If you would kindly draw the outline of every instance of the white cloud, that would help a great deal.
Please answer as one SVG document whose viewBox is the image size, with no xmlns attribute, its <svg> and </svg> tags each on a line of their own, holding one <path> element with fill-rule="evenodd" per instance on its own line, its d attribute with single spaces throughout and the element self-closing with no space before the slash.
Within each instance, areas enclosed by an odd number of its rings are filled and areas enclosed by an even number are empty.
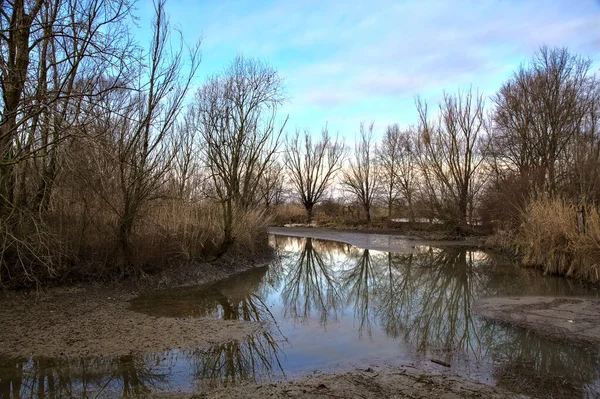
<svg viewBox="0 0 600 399">
<path fill-rule="evenodd" d="M 237 53 L 266 58 L 278 68 L 286 81 L 292 101 L 285 109 L 290 110 L 292 124 L 320 123 L 329 114 L 332 127 L 337 124 L 344 129 L 357 120 L 394 120 L 407 124 L 415 121 L 401 121 L 409 112 L 395 109 L 412 103 L 413 95 L 420 93 L 426 98 L 436 98 L 444 89 L 452 91 L 472 84 L 491 95 L 518 64 L 530 58 L 541 44 L 567 46 L 574 52 L 596 57 L 600 48 L 600 5 L 594 0 L 562 0 L 549 2 L 545 0 L 433 1 L 395 1 L 391 0 L 353 1 L 305 1 L 285 0 L 273 2 L 172 0 L 169 4 L 171 20 L 182 26 L 187 36 L 191 32 L 205 37 L 203 44 L 205 67 L 211 68 L 232 58 Z"/>
</svg>

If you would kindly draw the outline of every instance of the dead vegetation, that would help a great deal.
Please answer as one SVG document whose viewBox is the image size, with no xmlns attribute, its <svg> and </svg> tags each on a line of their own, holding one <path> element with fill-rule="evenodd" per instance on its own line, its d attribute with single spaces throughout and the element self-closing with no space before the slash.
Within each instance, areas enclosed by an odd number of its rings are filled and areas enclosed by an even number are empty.
<svg viewBox="0 0 600 399">
<path fill-rule="evenodd" d="M 187 107 L 188 92 L 200 66 L 200 43 L 190 45 L 171 31 L 163 0 L 155 1 L 150 41 L 146 47 L 135 43 L 128 22 L 134 10 L 129 3 L 118 0 L 93 0 L 78 2 L 54 0 L 30 2 L 19 0 L 9 4 L 0 16 L 0 29 L 15 34 L 0 36 L 0 58 L 1 80 L 11 84 L 1 86 L 0 120 L 0 287 L 18 287 L 87 279 L 142 277 L 175 262 L 213 258 L 241 250 L 252 253 L 266 247 L 266 227 L 270 219 L 264 206 L 276 197 L 278 177 L 270 171 L 278 169 L 274 157 L 285 122 L 279 123 L 276 110 L 285 98 L 277 71 L 262 61 L 241 56 L 199 88 L 195 103 Z M 265 185 L 265 175 L 272 181 Z"/>
<path fill-rule="evenodd" d="M 542 268 L 547 274 L 556 274 L 579 278 L 596 283 L 600 282 L 600 215 L 597 208 L 593 206 L 582 207 L 569 204 L 559 200 L 538 200 L 531 203 L 523 216 L 522 224 L 517 231 L 501 231 L 493 239 L 496 243 L 508 249 L 512 249 L 522 255 L 523 264 Z M 578 222 L 578 215 L 585 211 L 585 221 Z"/>
</svg>

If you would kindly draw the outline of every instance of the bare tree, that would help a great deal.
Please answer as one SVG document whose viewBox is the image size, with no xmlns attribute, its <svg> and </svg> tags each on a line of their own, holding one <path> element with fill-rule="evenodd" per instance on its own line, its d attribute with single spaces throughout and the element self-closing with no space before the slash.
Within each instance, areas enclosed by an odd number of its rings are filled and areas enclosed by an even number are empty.
<svg viewBox="0 0 600 399">
<path fill-rule="evenodd" d="M 580 100 L 584 113 L 581 123 L 572 144 L 568 146 L 566 156 L 567 164 L 568 186 L 564 189 L 571 198 L 575 198 L 582 202 L 600 202 L 600 81 L 594 77 L 589 80 L 588 88 Z"/>
<path fill-rule="evenodd" d="M 152 40 L 148 55 L 148 66 L 141 65 L 135 87 L 113 93 L 109 101 L 102 106 L 104 112 L 110 111 L 110 119 L 104 119 L 99 128 L 108 130 L 112 147 L 99 149 L 97 152 L 108 158 L 108 167 L 99 169 L 107 173 L 100 178 L 101 182 L 95 191 L 117 215 L 117 238 L 125 259 L 123 273 L 130 272 L 129 268 L 134 265 L 130 238 L 136 222 L 146 212 L 153 201 L 161 197 L 161 192 L 173 167 L 173 163 L 176 153 L 169 140 L 186 94 L 199 66 L 200 59 L 199 44 L 189 49 L 189 57 L 186 74 L 182 72 L 185 65 L 186 47 L 181 39 L 179 48 L 172 50 L 169 26 L 164 10 L 165 0 L 158 0 L 155 4 L 155 15 Z M 93 141 L 92 145 L 103 145 L 103 142 Z"/>
<path fill-rule="evenodd" d="M 410 220 L 414 222 L 414 195 L 416 188 L 417 167 L 416 163 L 415 154 L 416 139 L 414 130 L 410 129 L 402 131 L 396 123 L 387 127 L 381 144 L 378 149 L 378 160 L 381 173 L 381 183 L 384 191 L 388 209 L 388 219 L 391 219 L 392 215 L 393 206 L 401 197 L 405 200 L 408 207 Z"/>
<path fill-rule="evenodd" d="M 286 141 L 285 151 L 285 161 L 295 193 L 306 210 L 308 224 L 312 221 L 314 205 L 320 201 L 323 195 L 332 183 L 336 173 L 341 167 L 344 150 L 343 142 L 330 138 L 327 126 L 322 129 L 320 141 L 313 143 L 313 138 L 310 132 L 306 130 L 302 133 L 297 129 L 295 135 Z"/>
<path fill-rule="evenodd" d="M 17 0 L 0 2 L 0 237 L 0 281 L 5 270 L 10 279 L 37 282 L 39 277 L 55 277 L 64 257 L 71 254 L 63 236 L 62 221 L 49 217 L 51 202 L 56 190 L 56 184 L 68 160 L 73 137 L 82 135 L 95 116 L 87 110 L 110 92 L 126 84 L 132 47 L 125 19 L 129 16 L 130 3 L 120 0 Z"/>
<path fill-rule="evenodd" d="M 400 196 L 400 190 L 398 182 L 398 164 L 401 156 L 400 129 L 398 125 L 388 125 L 381 144 L 378 149 L 377 155 L 381 171 L 381 181 L 384 192 L 388 210 L 388 219 L 392 219 L 392 212 L 394 204 Z"/>
<path fill-rule="evenodd" d="M 417 99 L 416 103 L 420 118 L 419 135 L 419 162 L 429 197 L 439 214 L 447 220 L 455 223 L 460 227 L 465 227 L 468 223 L 469 211 L 473 209 L 473 199 L 481 188 L 482 182 L 477 176 L 483 161 L 482 150 L 482 140 L 485 129 L 483 110 L 484 106 L 483 96 L 470 90 L 463 92 L 459 91 L 456 95 L 444 94 L 444 100 L 439 106 L 439 116 L 437 121 L 430 121 L 426 102 Z"/>
<path fill-rule="evenodd" d="M 378 170 L 376 155 L 376 145 L 372 143 L 372 138 L 374 123 L 372 122 L 367 128 L 363 122 L 360 126 L 360 136 L 355 146 L 353 157 L 349 161 L 348 169 L 343 172 L 342 184 L 355 198 L 362 207 L 364 211 L 367 222 L 371 224 L 371 209 L 375 198 L 381 184 L 381 177 Z"/>
<path fill-rule="evenodd" d="M 259 181 L 259 193 L 262 201 L 267 209 L 272 206 L 281 204 L 283 200 L 284 188 L 284 169 L 280 163 L 276 161 L 263 173 Z"/>
<path fill-rule="evenodd" d="M 194 108 L 190 108 L 182 121 L 178 123 L 175 129 L 175 133 L 172 137 L 173 141 L 173 147 L 176 151 L 175 162 L 174 178 L 176 182 L 176 191 L 179 198 L 186 199 L 190 198 L 195 187 L 199 183 L 194 181 L 200 173 L 199 155 L 200 152 L 198 148 L 199 141 L 197 131 L 195 127 L 196 114 Z"/>
<path fill-rule="evenodd" d="M 283 83 L 275 69 L 259 60 L 238 56 L 222 74 L 211 77 L 205 85 L 198 90 L 196 97 L 196 104 L 198 116 L 197 127 L 201 135 L 204 159 L 211 173 L 217 198 L 222 207 L 223 215 L 224 239 L 221 250 L 223 252 L 234 242 L 233 231 L 235 208 L 247 209 L 258 202 L 259 181 L 274 161 L 274 156 L 279 146 L 281 134 L 287 122 L 287 117 L 279 123 L 276 118 L 278 109 L 284 100 Z"/>
<path fill-rule="evenodd" d="M 528 66 L 522 65 L 510 80 L 504 84 L 494 99 L 496 107 L 493 116 L 494 126 L 492 140 L 495 160 L 500 169 L 517 173 L 530 181 L 535 195 L 555 195 L 569 174 L 567 170 L 572 158 L 581 155 L 571 151 L 573 142 L 587 141 L 595 133 L 588 133 L 596 130 L 594 111 L 594 79 L 588 75 L 592 64 L 589 60 L 570 54 L 566 48 L 554 48 L 542 47 L 535 55 Z"/>
<path fill-rule="evenodd" d="M 400 149 L 400 158 L 397 166 L 398 176 L 398 184 L 402 195 L 408 207 L 410 221 L 414 223 L 415 217 L 414 203 L 418 187 L 419 171 L 417 159 L 418 143 L 418 133 L 416 129 L 412 127 L 401 132 L 399 137 Z"/>
<path fill-rule="evenodd" d="M 60 0 L 39 0 L 33 1 L 17 0 L 3 5 L 0 15 L 0 64 L 2 94 L 0 132 L 0 204 L 4 210 L 30 203 L 33 208 L 47 209 L 54 182 L 60 166 L 60 144 L 89 122 L 85 113 L 79 112 L 85 101 L 92 101 L 119 86 L 126 80 L 131 49 L 127 29 L 122 21 L 129 15 L 130 3 L 119 0 L 86 0 L 77 2 Z M 36 183 L 32 193 L 23 191 L 31 181 Z"/>
</svg>

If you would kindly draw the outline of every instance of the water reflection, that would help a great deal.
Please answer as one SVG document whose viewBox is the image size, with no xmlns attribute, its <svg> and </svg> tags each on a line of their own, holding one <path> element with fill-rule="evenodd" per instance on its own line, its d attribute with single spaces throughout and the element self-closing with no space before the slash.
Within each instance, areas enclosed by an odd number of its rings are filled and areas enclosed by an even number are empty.
<svg viewBox="0 0 600 399">
<path fill-rule="evenodd" d="M 185 352 L 192 365 L 192 374 L 201 387 L 225 386 L 242 381 L 255 381 L 261 379 L 267 379 L 274 374 L 285 375 L 279 359 L 281 351 L 280 343 L 285 342 L 285 338 L 281 333 L 269 308 L 263 299 L 269 290 L 269 283 L 280 277 L 275 266 L 269 275 L 267 268 L 255 269 L 207 286 L 164 291 L 138 297 L 131 303 L 134 310 L 160 316 L 179 317 L 201 316 L 260 323 L 270 326 L 258 333 L 247 336 L 243 339 L 204 348 L 198 348 Z"/>
<path fill-rule="evenodd" d="M 173 290 L 165 290 L 142 295 L 131 301 L 131 307 L 137 311 L 157 316 L 174 317 L 208 317 L 232 320 L 261 321 L 273 317 L 263 314 L 269 310 L 262 304 L 260 295 L 268 269 L 266 266 L 228 278 L 217 283 L 204 286 L 186 287 Z"/>
<path fill-rule="evenodd" d="M 552 392 L 553 397 L 582 397 L 588 386 L 598 382 L 600 362 L 597 354 L 591 353 L 569 345 L 557 345 L 547 341 L 541 340 L 533 333 L 517 329 L 510 329 L 493 342 L 491 347 L 492 357 L 498 363 L 494 371 L 494 376 L 498 385 L 505 387 L 522 394 L 536 396 L 541 392 Z M 596 391 L 591 397 L 598 397 L 600 392 Z"/>
<path fill-rule="evenodd" d="M 478 319 L 471 311 L 472 301 L 483 296 L 506 295 L 597 295 L 596 291 L 570 280 L 542 276 L 535 271 L 512 266 L 482 252 L 456 248 L 428 248 L 406 254 L 386 253 L 342 247 L 333 247 L 323 251 L 310 239 L 290 239 L 278 248 L 287 260 L 282 299 L 285 306 L 284 318 L 301 308 L 303 319 L 310 319 L 311 308 L 317 308 L 323 329 L 336 322 L 340 313 L 352 316 L 358 343 L 364 335 L 371 337 L 375 329 L 383 331 L 387 337 L 399 340 L 407 347 L 413 348 L 427 359 L 433 357 L 444 360 L 460 371 L 468 373 L 469 362 L 482 362 L 494 365 L 492 377 L 498 384 L 525 394 L 537 394 L 541 392 L 560 392 L 557 397 L 580 396 L 597 385 L 600 363 L 598 353 L 589 353 L 579 348 L 547 341 L 525 331 Z M 305 298 L 313 298 L 319 306 L 307 306 Z M 360 344 L 356 343 L 351 350 L 356 351 Z M 300 291 L 305 295 L 288 295 Z M 554 391 L 560 383 L 560 391 Z"/>
<path fill-rule="evenodd" d="M 408 253 L 389 253 L 359 249 L 345 244 L 308 238 L 272 237 L 272 244 L 281 256 L 268 268 L 256 269 L 211 285 L 164 291 L 141 296 L 131 302 L 131 309 L 162 317 L 205 317 L 258 322 L 268 327 L 235 342 L 162 354 L 71 360 L 43 359 L 0 359 L 0 398 L 86 396 L 142 396 L 152 392 L 176 389 L 199 389 L 281 377 L 291 372 L 308 372 L 333 365 L 357 366 L 370 356 L 390 363 L 427 362 L 433 357 L 451 364 L 451 372 L 486 380 L 524 395 L 564 397 L 598 396 L 600 364 L 599 354 L 542 339 L 532 333 L 478 319 L 471 310 L 474 299 L 484 296 L 517 295 L 577 295 L 598 296 L 597 291 L 571 280 L 542 276 L 537 271 L 517 267 L 486 253 L 458 248 L 414 248 Z"/>
<path fill-rule="evenodd" d="M 341 279 L 346 298 L 346 302 L 354 311 L 354 316 L 355 320 L 358 324 L 358 332 L 360 338 L 365 331 L 370 338 L 372 335 L 372 328 L 371 307 L 375 305 L 369 300 L 376 295 L 375 289 L 377 286 L 377 278 L 372 260 L 371 254 L 369 250 L 364 250 L 359 255 L 354 257 L 354 262 L 350 262 L 350 266 L 342 271 L 341 275 Z"/>
<path fill-rule="evenodd" d="M 484 275 L 478 272 L 482 265 L 474 262 L 474 252 L 456 249 L 431 250 L 418 258 L 419 267 L 413 278 L 418 284 L 410 284 L 414 291 L 406 293 L 413 298 L 410 306 L 405 305 L 407 327 L 404 332 L 404 338 L 422 351 L 432 348 L 444 351 L 448 362 L 454 353 L 470 352 L 480 357 L 480 340 L 489 340 L 489 334 L 479 334 L 485 332 L 478 329 L 474 322 L 471 307 L 474 295 L 483 284 Z"/>
<path fill-rule="evenodd" d="M 240 340 L 193 350 L 187 353 L 193 361 L 194 376 L 198 381 L 201 388 L 206 387 L 226 386 L 242 381 L 257 381 L 263 379 L 268 379 L 274 374 L 285 374 L 281 365 L 279 358 L 281 352 L 280 343 L 286 341 L 277 327 L 274 317 L 270 310 L 259 294 L 254 292 L 261 292 L 261 283 L 256 284 L 255 273 L 249 273 L 245 282 L 254 281 L 254 284 L 243 284 L 244 288 L 231 291 L 232 286 L 226 281 L 212 286 L 209 290 L 197 292 L 197 297 L 201 297 L 206 294 L 215 299 L 211 307 L 207 308 L 207 314 L 219 314 L 226 320 L 239 320 L 263 323 L 269 327 L 258 333 L 250 335 Z"/>
<path fill-rule="evenodd" d="M 126 356 L 116 358 L 62 359 L 34 358 L 30 360 L 16 359 L 0 359 L 0 398 L 17 398 L 26 397 L 49 398 L 78 397 L 112 397 L 116 396 L 127 397 L 144 395 L 169 384 L 168 372 L 169 366 L 167 358 L 156 355 L 138 357 Z"/>
<path fill-rule="evenodd" d="M 316 248 L 311 238 L 307 238 L 295 259 L 291 259 L 287 264 L 281 296 L 284 306 L 284 317 L 291 317 L 297 321 L 306 321 L 313 311 L 318 312 L 321 323 L 326 329 L 328 320 L 332 318 L 337 319 L 338 312 L 341 308 L 342 297 L 340 284 L 335 279 L 331 256 L 326 259 Z"/>
<path fill-rule="evenodd" d="M 264 332 L 259 334 L 251 335 L 242 340 L 212 346 L 207 349 L 198 349 L 190 352 L 194 367 L 193 375 L 201 388 L 206 387 L 226 386 L 243 381 L 254 381 L 267 380 L 274 374 L 285 374 L 279 359 L 281 350 L 278 342 L 271 332 Z"/>
</svg>

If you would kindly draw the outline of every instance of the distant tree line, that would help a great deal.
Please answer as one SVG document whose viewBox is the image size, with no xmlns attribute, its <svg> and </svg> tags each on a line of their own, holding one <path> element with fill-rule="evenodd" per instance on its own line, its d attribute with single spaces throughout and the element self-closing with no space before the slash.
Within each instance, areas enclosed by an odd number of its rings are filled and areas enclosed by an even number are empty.
<svg viewBox="0 0 600 399">
<path fill-rule="evenodd" d="M 474 224 L 489 223 L 496 225 L 515 223 L 532 199 L 558 199 L 574 203 L 596 204 L 600 199 L 599 178 L 600 158 L 599 129 L 600 91 L 597 77 L 591 68 L 591 60 L 569 53 L 568 49 L 542 47 L 529 62 L 522 65 L 494 96 L 487 98 L 473 88 L 445 94 L 434 113 L 419 96 L 415 102 L 419 117 L 416 124 L 403 129 L 396 124 L 388 126 L 377 144 L 373 139 L 373 124 L 361 124 L 354 149 L 345 148 L 337 143 L 330 145 L 328 139 L 318 144 L 336 150 L 335 165 L 328 168 L 329 174 L 316 174 L 327 176 L 325 187 L 331 189 L 336 185 L 350 202 L 363 209 L 364 221 L 371 222 L 373 205 L 386 206 L 388 218 L 401 217 L 414 221 L 416 217 L 434 218 L 464 231 Z M 315 173 L 308 173 L 316 159 L 295 141 L 287 147 L 286 162 L 293 183 L 292 191 L 304 205 L 307 191 L 296 183 L 304 175 L 314 180 Z M 312 208 L 323 196 L 322 192 L 318 199 L 309 201 L 309 220 L 312 216 Z"/>
</svg>

